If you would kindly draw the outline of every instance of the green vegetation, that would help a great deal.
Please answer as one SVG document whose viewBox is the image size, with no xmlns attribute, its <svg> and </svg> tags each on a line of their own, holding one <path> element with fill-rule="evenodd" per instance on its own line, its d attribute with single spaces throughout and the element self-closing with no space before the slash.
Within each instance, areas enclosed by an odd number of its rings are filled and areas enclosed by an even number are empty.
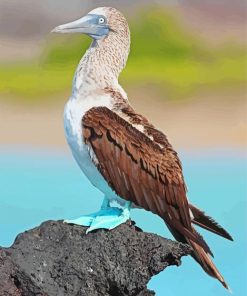
<svg viewBox="0 0 247 296">
<path fill-rule="evenodd" d="M 161 92 L 168 94 L 170 99 L 186 97 L 203 88 L 211 89 L 216 87 L 235 86 L 244 85 L 246 78 L 246 54 L 244 48 L 236 47 L 211 48 L 202 41 L 195 38 L 181 27 L 176 17 L 162 10 L 153 9 L 151 13 L 144 13 L 130 25 L 132 34 L 132 51 L 128 62 L 128 66 L 121 76 L 121 81 L 125 86 L 149 84 L 157 86 Z M 69 90 L 76 66 L 83 53 L 89 45 L 89 38 L 81 36 L 58 36 L 54 35 L 39 61 L 22 64 L 2 65 L 0 69 L 0 94 L 8 94 L 19 97 L 27 101 L 36 101 L 45 96 L 49 97 Z"/>
</svg>

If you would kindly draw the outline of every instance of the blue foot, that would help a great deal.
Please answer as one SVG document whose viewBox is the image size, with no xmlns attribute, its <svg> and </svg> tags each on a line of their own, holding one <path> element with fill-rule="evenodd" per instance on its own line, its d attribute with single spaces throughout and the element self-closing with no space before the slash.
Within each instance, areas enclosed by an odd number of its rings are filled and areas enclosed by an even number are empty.
<svg viewBox="0 0 247 296">
<path fill-rule="evenodd" d="M 130 217 L 130 205 L 128 202 L 128 205 L 123 209 L 122 209 L 115 207 L 108 207 L 90 215 L 83 216 L 77 219 L 73 220 L 65 220 L 64 222 L 71 224 L 75 224 L 83 226 L 88 226 L 87 233 L 97 229 L 106 229 L 110 230 L 115 228 L 121 224 L 126 222 Z"/>
</svg>

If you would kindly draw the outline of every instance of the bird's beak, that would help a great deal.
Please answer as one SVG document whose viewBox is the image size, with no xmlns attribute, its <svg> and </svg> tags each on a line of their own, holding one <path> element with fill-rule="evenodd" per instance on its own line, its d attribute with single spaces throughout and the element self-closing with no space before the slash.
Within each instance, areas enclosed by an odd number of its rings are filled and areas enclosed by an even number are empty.
<svg viewBox="0 0 247 296">
<path fill-rule="evenodd" d="M 99 25 L 97 22 L 98 17 L 95 15 L 91 15 L 89 14 L 75 21 L 65 24 L 59 26 L 55 28 L 50 32 L 55 33 L 77 33 L 86 34 L 96 39 L 99 39 L 104 36 L 108 34 L 109 30 L 108 26 L 103 25 Z"/>
<path fill-rule="evenodd" d="M 87 34 L 92 32 L 93 30 L 93 29 L 89 22 L 90 18 L 89 16 L 85 16 L 75 21 L 65 24 L 58 26 L 51 31 L 53 33 L 82 33 Z"/>
</svg>

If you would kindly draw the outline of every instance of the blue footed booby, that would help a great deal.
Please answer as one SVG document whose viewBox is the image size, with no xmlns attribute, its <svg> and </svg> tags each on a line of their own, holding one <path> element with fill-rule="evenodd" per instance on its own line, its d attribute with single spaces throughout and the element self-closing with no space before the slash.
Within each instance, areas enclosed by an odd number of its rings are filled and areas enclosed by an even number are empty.
<svg viewBox="0 0 247 296">
<path fill-rule="evenodd" d="M 164 133 L 155 128 L 145 117 L 139 114 L 131 107 L 126 93 L 118 82 L 119 75 L 126 65 L 130 49 L 130 32 L 126 19 L 118 10 L 109 7 L 95 8 L 85 16 L 73 22 L 58 26 L 52 31 L 59 33 L 79 33 L 89 35 L 92 39 L 92 44 L 80 61 L 74 77 L 72 94 L 65 107 L 64 116 L 64 122 L 66 137 L 74 158 L 83 172 L 95 187 L 102 191 L 105 197 L 100 211 L 74 220 L 67 220 L 65 222 L 88 226 L 88 231 L 101 228 L 112 229 L 125 222 L 130 218 L 130 207 L 140 207 L 160 216 L 164 221 L 173 235 L 178 241 L 189 244 L 193 250 L 192 256 L 209 275 L 217 279 L 227 288 L 227 284 L 211 259 L 212 253 L 206 242 L 193 226 L 195 224 L 227 239 L 232 240 L 228 232 L 210 217 L 196 207 L 189 203 L 180 160 Z"/>
</svg>

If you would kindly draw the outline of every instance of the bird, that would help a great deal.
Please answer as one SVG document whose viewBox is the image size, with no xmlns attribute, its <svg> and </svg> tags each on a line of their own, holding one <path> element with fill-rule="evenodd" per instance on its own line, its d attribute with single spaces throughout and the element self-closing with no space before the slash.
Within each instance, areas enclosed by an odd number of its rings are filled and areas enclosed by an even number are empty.
<svg viewBox="0 0 247 296">
<path fill-rule="evenodd" d="M 93 185 L 104 194 L 102 205 L 98 212 L 80 217 L 72 220 L 64 220 L 68 223 L 88 226 L 87 232 L 102 228 L 110 230 L 115 228 L 130 219 L 130 210 L 135 207 L 145 209 L 161 217 L 176 240 L 190 245 L 192 249 L 192 256 L 201 266 L 207 274 L 219 280 L 225 288 L 229 288 L 223 277 L 216 267 L 211 258 L 213 254 L 207 243 L 194 227 L 196 225 L 225 238 L 229 240 L 233 240 L 230 234 L 212 218 L 204 212 L 189 202 L 181 162 L 177 153 L 173 148 L 166 135 L 152 124 L 142 115 L 136 112 L 129 102 L 127 94 L 119 83 L 119 75 L 125 67 L 129 56 L 131 40 L 130 31 L 127 20 L 121 12 L 115 8 L 109 7 L 99 7 L 75 21 L 59 26 L 52 30 L 53 33 L 78 33 L 87 35 L 92 38 L 92 43 L 80 61 L 75 73 L 73 81 L 72 93 L 64 108 L 64 125 L 66 138 L 74 157 L 80 168 Z"/>
</svg>

